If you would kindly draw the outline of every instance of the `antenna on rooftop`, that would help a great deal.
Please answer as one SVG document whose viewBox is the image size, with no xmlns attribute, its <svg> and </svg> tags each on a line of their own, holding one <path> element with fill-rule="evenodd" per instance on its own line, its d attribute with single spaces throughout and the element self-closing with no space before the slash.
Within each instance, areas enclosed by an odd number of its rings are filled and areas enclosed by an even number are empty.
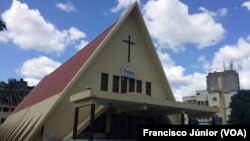
<svg viewBox="0 0 250 141">
<path fill-rule="evenodd" d="M 224 71 L 226 70 L 225 63 L 224 59 L 223 61 L 223 65 Z"/>
<path fill-rule="evenodd" d="M 231 59 L 229 66 L 231 71 L 232 69 L 233 71 L 234 65 L 234 64 L 232 60 Z"/>
</svg>

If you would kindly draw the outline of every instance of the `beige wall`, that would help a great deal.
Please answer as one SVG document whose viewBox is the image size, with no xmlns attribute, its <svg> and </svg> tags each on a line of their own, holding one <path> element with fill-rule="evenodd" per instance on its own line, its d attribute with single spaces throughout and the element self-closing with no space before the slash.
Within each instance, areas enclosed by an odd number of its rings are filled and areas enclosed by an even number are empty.
<svg viewBox="0 0 250 141">
<path fill-rule="evenodd" d="M 30 107 L 16 113 L 11 114 L 4 123 L 5 124 L 1 125 L 1 129 L 5 137 L 5 139 L 8 138 L 9 140 L 22 141 L 34 141 L 39 140 L 39 136 L 33 136 L 33 134 L 38 135 L 41 130 L 42 121 L 43 121 L 48 113 L 51 107 L 55 104 L 58 99 L 58 96 L 56 95 L 38 103 Z"/>
<path fill-rule="evenodd" d="M 148 81 L 152 83 L 152 97 L 162 99 L 167 97 L 167 94 L 164 88 L 163 84 L 160 80 L 162 79 L 157 70 L 156 67 L 159 67 L 153 61 L 152 54 L 149 50 L 149 45 L 144 43 L 144 39 L 142 34 L 140 34 L 139 28 L 131 16 L 127 20 L 121 27 L 113 37 L 113 38 L 102 50 L 98 55 L 94 61 L 89 67 L 87 71 L 81 77 L 78 83 L 72 88 L 71 95 L 79 92 L 85 90 L 86 86 L 90 86 L 94 90 L 100 90 L 100 81 L 102 72 L 109 74 L 109 86 L 108 91 L 112 93 L 112 78 L 114 74 L 120 76 L 120 71 L 121 67 L 127 67 L 135 69 L 137 74 L 137 79 L 142 80 L 143 82 L 143 94 L 145 94 L 145 82 Z M 127 61 L 127 57 L 128 49 L 127 44 L 122 41 L 128 38 L 128 35 L 131 35 L 131 39 L 137 44 L 131 47 L 131 61 L 129 64 Z"/>
<path fill-rule="evenodd" d="M 146 81 L 152 82 L 152 97 L 161 99 L 165 99 L 169 96 L 170 100 L 172 97 L 170 90 L 166 91 L 166 82 L 163 83 L 164 78 L 163 77 L 157 68 L 158 66 L 152 53 L 150 49 L 150 45 L 144 42 L 145 36 L 139 31 L 140 27 L 135 21 L 136 20 L 134 16 L 129 16 L 125 22 L 124 22 L 113 36 L 113 37 L 101 51 L 94 60 L 88 67 L 86 71 L 79 77 L 79 79 L 60 103 L 52 114 L 46 122 L 44 129 L 44 135 L 43 140 L 47 141 L 51 138 L 59 139 L 65 136 L 72 131 L 73 123 L 74 110 L 73 105 L 69 101 L 69 97 L 72 95 L 85 90 L 87 86 L 91 86 L 92 89 L 98 91 L 100 90 L 100 86 L 101 74 L 103 72 L 109 74 L 109 84 L 108 91 L 112 93 L 112 80 L 114 74 L 120 76 L 120 71 L 121 67 L 127 67 L 132 68 L 136 71 L 137 79 L 142 80 L 143 84 L 142 94 L 146 95 L 145 94 L 145 89 Z M 131 40 L 137 44 L 131 47 L 131 59 L 130 63 L 127 62 L 128 50 L 127 44 L 122 41 L 128 39 L 128 35 L 131 35 Z M 89 107 L 80 108 L 79 123 L 84 121 L 89 115 Z"/>
<path fill-rule="evenodd" d="M 211 92 L 204 90 L 202 91 L 198 91 L 196 92 L 200 94 L 199 95 L 183 97 L 183 101 L 188 103 L 188 101 L 192 100 L 205 102 L 206 101 L 208 101 L 208 106 L 215 107 L 220 107 L 221 105 L 220 100 L 220 96 L 219 92 Z M 231 93 L 226 93 L 224 94 L 225 100 L 225 104 L 227 119 L 228 122 L 229 118 L 230 113 L 231 115 L 231 110 L 229 106 L 230 106 L 232 96 L 233 96 L 238 92 L 234 91 L 229 92 Z M 218 116 L 221 117 L 221 113 L 219 112 L 215 114 Z M 206 122 L 211 122 L 211 119 L 207 119 Z M 197 104 L 196 102 L 195 104 Z"/>
</svg>

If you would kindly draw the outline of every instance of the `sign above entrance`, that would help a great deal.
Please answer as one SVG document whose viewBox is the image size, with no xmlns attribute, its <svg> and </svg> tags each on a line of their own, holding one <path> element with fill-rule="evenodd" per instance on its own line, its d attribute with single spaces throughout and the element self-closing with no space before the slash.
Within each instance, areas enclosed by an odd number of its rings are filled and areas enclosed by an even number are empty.
<svg viewBox="0 0 250 141">
<path fill-rule="evenodd" d="M 121 67 L 121 76 L 123 76 L 131 78 L 136 78 L 136 71 L 134 69 L 126 67 Z"/>
</svg>

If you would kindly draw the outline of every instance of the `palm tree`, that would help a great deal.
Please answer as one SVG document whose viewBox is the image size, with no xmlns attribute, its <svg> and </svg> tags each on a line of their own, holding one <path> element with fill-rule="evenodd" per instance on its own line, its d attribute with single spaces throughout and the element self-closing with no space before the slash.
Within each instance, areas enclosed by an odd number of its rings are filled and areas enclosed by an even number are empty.
<svg viewBox="0 0 250 141">
<path fill-rule="evenodd" d="M 23 99 L 23 95 L 19 89 L 18 87 L 19 87 L 18 83 L 17 83 L 16 79 L 8 79 L 8 85 L 4 86 L 7 88 L 5 90 L 1 91 L 0 96 L 0 103 L 4 103 L 10 105 L 15 105 L 19 104 L 22 100 Z"/>
<path fill-rule="evenodd" d="M 2 103 L 6 104 L 7 102 L 7 92 L 6 85 L 8 85 L 3 82 L 0 82 L 1 87 L 0 96 L 0 103 Z"/>
<path fill-rule="evenodd" d="M 6 24 L 5 22 L 0 19 L 0 31 L 3 31 L 7 29 Z"/>
<path fill-rule="evenodd" d="M 7 92 L 8 91 L 7 97 L 8 101 L 8 104 L 15 105 L 16 105 L 21 102 L 22 98 L 20 92 L 19 90 L 18 92 L 18 85 L 16 79 L 8 79 L 8 84 L 9 84 L 8 88 Z"/>
<path fill-rule="evenodd" d="M 4 93 L 1 92 L 0 95 L 0 103 L 4 103 L 5 97 Z"/>
</svg>

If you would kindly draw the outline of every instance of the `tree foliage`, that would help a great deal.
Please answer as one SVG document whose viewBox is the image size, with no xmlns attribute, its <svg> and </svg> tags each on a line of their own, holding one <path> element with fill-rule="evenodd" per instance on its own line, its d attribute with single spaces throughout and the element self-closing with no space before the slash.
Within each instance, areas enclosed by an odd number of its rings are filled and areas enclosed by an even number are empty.
<svg viewBox="0 0 250 141">
<path fill-rule="evenodd" d="M 6 90 L 2 91 L 1 90 L 0 97 L 0 103 L 2 103 L 12 105 L 16 105 L 22 101 L 22 99 L 24 96 L 20 91 L 18 87 L 16 79 L 8 79 L 8 87 L 7 85 Z"/>
<path fill-rule="evenodd" d="M 6 30 L 7 28 L 6 23 L 0 19 L 0 31 Z"/>
<path fill-rule="evenodd" d="M 229 118 L 229 123 L 232 124 L 250 124 L 250 90 L 242 90 L 238 91 L 238 94 L 234 95 L 232 98 L 232 102 L 230 103 L 230 107 L 232 110 L 231 109 L 231 114 Z"/>
</svg>

